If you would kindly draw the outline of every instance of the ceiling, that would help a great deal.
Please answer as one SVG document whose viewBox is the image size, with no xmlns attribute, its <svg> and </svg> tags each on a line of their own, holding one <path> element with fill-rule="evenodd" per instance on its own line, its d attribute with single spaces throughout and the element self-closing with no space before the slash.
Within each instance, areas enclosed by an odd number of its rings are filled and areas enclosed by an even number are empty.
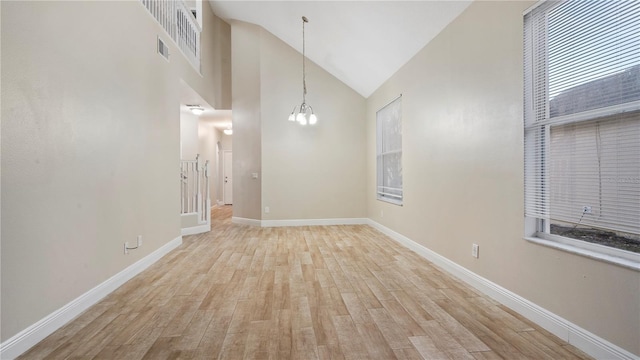
<svg viewBox="0 0 640 360">
<path fill-rule="evenodd" d="M 391 1 L 230 1 L 209 0 L 212 9 L 220 17 L 226 20 L 240 20 L 261 26 L 300 52 L 302 51 L 302 15 L 310 20 L 305 26 L 306 50 L 307 57 L 366 98 L 370 95 L 408 61 L 469 5 L 470 1 L 443 0 Z"/>
</svg>

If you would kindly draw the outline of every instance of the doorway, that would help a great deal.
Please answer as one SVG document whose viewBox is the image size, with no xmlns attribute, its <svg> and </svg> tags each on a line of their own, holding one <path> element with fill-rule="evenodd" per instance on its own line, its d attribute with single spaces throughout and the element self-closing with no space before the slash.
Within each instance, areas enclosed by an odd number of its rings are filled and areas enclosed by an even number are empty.
<svg viewBox="0 0 640 360">
<path fill-rule="evenodd" d="M 229 205 L 233 204 L 232 197 L 233 192 L 232 169 L 232 151 L 226 150 L 223 153 L 223 200 L 225 205 Z"/>
</svg>

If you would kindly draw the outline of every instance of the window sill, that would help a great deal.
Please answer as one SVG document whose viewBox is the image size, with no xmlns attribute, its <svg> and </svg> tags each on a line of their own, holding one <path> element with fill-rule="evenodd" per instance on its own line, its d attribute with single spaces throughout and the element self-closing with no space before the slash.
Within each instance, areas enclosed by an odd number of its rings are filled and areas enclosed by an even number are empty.
<svg viewBox="0 0 640 360">
<path fill-rule="evenodd" d="M 637 259 L 633 260 L 619 257 L 613 255 L 605 254 L 592 250 L 583 248 L 573 245 L 552 240 L 543 239 L 538 237 L 525 237 L 524 239 L 533 243 L 575 254 L 596 260 L 616 265 L 640 272 L 640 254 L 637 254 Z M 633 257 L 635 257 L 634 253 Z"/>
<path fill-rule="evenodd" d="M 399 206 L 403 206 L 403 201 L 389 198 L 377 198 L 377 200 Z"/>
</svg>

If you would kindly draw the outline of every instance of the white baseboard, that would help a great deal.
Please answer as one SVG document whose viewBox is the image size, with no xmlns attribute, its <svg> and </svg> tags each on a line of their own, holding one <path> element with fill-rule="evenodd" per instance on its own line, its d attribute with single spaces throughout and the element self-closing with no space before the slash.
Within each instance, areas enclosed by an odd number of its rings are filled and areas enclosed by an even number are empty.
<svg viewBox="0 0 640 360">
<path fill-rule="evenodd" d="M 211 231 L 211 225 L 209 224 L 202 224 L 204 225 L 200 225 L 181 229 L 181 235 L 184 236 L 198 234 Z"/>
<path fill-rule="evenodd" d="M 480 276 L 404 236 L 368 218 L 368 224 L 441 268 L 494 299 L 522 315 L 557 336 L 597 359 L 640 359 L 638 356 L 582 328 L 559 316 L 512 292 Z"/>
<path fill-rule="evenodd" d="M 9 339 L 0 345 L 0 360 L 13 359 L 21 355 L 36 344 L 95 304 L 129 280 L 143 271 L 175 248 L 182 244 L 182 237 L 179 236 L 105 281 L 67 304 Z"/>
<path fill-rule="evenodd" d="M 244 225 L 257 226 L 261 226 L 261 222 L 260 220 L 252 219 L 237 217 L 232 217 L 232 223 Z"/>
<path fill-rule="evenodd" d="M 341 225 L 357 225 L 368 224 L 369 220 L 365 218 L 336 218 L 332 219 L 305 219 L 283 220 L 261 220 L 261 227 L 284 227 L 307 226 L 318 226 Z"/>
</svg>

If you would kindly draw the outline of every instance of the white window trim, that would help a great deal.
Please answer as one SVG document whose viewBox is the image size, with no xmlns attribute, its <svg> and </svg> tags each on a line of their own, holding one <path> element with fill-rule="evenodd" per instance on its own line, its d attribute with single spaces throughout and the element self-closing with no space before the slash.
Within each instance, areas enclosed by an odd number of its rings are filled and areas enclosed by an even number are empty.
<svg viewBox="0 0 640 360">
<path fill-rule="evenodd" d="M 560 250 L 592 259 L 616 265 L 640 272 L 640 254 L 600 245 L 555 235 L 547 234 L 536 234 L 531 237 L 524 237 L 524 239 L 532 243 Z"/>
<path fill-rule="evenodd" d="M 388 203 L 399 206 L 403 206 L 404 200 L 404 185 L 398 190 L 401 190 L 401 195 L 390 194 L 380 190 L 380 188 L 389 188 L 378 184 L 378 176 L 377 174 L 379 170 L 376 168 L 376 200 Z M 396 101 L 402 98 L 402 93 L 399 96 L 390 101 L 379 109 L 376 113 L 376 148 L 378 147 L 377 142 L 380 141 L 378 133 L 379 132 L 377 120 L 377 113 L 383 109 L 390 105 Z M 402 148 L 380 153 L 376 150 L 376 167 L 378 166 L 378 159 L 386 155 L 395 154 L 402 154 L 403 152 Z M 402 117 L 398 120 L 402 123 Z"/>
<path fill-rule="evenodd" d="M 620 249 L 588 242 L 584 241 L 538 231 L 541 222 L 538 218 L 525 217 L 525 233 L 524 240 L 528 241 L 532 243 L 560 250 L 577 255 L 619 266 L 640 272 L 640 253 L 631 252 Z"/>
<path fill-rule="evenodd" d="M 381 192 L 377 192 L 377 200 L 380 201 L 389 203 L 400 206 L 403 206 L 403 199 L 398 199 L 392 198 L 395 196 L 393 195 L 388 194 L 384 194 Z"/>
<path fill-rule="evenodd" d="M 541 226 L 549 227 L 549 221 L 544 221 L 540 219 L 525 216 L 525 233 L 524 240 L 536 244 L 540 245 L 611 264 L 617 265 L 622 267 L 640 272 L 640 253 L 631 252 L 620 249 L 566 237 L 550 234 L 548 230 L 545 232 L 539 232 Z M 616 113 L 636 111 L 640 108 L 640 102 L 637 101 L 604 108 L 596 109 L 559 117 L 554 119 L 554 125 L 558 125 L 578 122 L 587 118 L 593 119 Z M 523 16 L 528 14 L 540 6 L 549 2 L 558 3 L 561 1 L 549 0 L 541 0 L 530 7 L 523 12 Z M 552 121 L 547 120 L 538 122 L 538 125 L 546 125 Z"/>
</svg>

